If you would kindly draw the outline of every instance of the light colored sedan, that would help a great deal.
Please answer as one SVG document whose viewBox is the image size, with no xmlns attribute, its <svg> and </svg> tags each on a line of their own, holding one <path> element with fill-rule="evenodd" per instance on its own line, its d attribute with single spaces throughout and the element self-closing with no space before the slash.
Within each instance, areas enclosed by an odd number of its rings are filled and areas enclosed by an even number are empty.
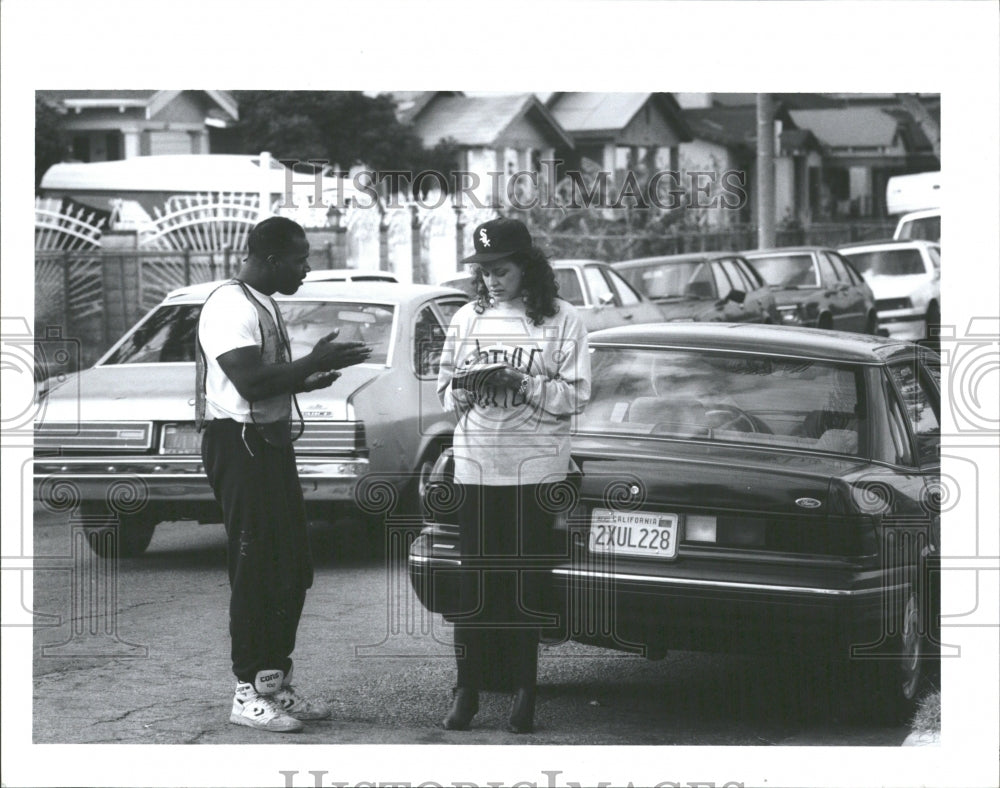
<svg viewBox="0 0 1000 788">
<path fill-rule="evenodd" d="M 342 376 L 330 387 L 298 395 L 305 430 L 294 446 L 309 517 L 332 520 L 364 518 L 376 522 L 386 513 L 404 514 L 417 498 L 421 468 L 428 470 L 452 436 L 454 417 L 442 411 L 436 395 L 438 361 L 450 318 L 469 299 L 452 288 L 382 282 L 342 282 L 306 281 L 294 296 L 277 296 L 290 336 L 293 359 L 301 356 L 337 327 L 342 341 L 360 340 L 374 347 L 368 362 L 342 370 Z M 159 521 L 190 519 L 216 523 L 221 519 L 200 460 L 200 435 L 194 429 L 195 337 L 201 306 L 218 282 L 174 290 L 109 350 L 96 364 L 49 387 L 41 417 L 35 423 L 34 497 L 53 509 L 78 504 L 80 515 L 119 515 L 114 547 L 121 556 L 143 553 Z M 103 555 L 113 548 L 109 540 L 91 539 L 91 548 Z"/>
<path fill-rule="evenodd" d="M 657 307 L 634 288 L 608 264 L 594 260 L 566 260 L 551 261 L 559 288 L 559 297 L 574 305 L 581 316 L 588 331 L 624 325 L 630 325 L 662 321 L 662 315 Z M 473 297 L 471 275 L 465 274 L 440 283 L 444 286 L 458 287 Z"/>
<path fill-rule="evenodd" d="M 940 324 L 940 244 L 930 241 L 912 240 L 858 244 L 839 248 L 840 254 L 847 258 L 864 277 L 875 295 L 879 327 L 895 338 L 910 340 L 936 340 Z"/>
</svg>

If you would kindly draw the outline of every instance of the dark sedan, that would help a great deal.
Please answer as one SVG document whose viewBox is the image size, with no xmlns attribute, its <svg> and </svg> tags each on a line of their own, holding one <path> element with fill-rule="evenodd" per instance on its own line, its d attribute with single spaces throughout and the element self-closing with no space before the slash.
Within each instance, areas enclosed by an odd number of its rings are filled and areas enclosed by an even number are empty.
<svg viewBox="0 0 1000 788">
<path fill-rule="evenodd" d="M 878 326 L 874 294 L 864 279 L 850 263 L 834 250 L 821 247 L 802 246 L 743 252 L 745 257 L 772 288 L 783 324 L 875 334 Z"/>
<path fill-rule="evenodd" d="M 776 326 L 683 324 L 620 328 L 592 333 L 593 394 L 586 411 L 573 426 L 573 460 L 580 473 L 551 497 L 560 510 L 551 559 L 541 570 L 551 574 L 555 593 L 549 613 L 554 636 L 655 657 L 671 649 L 817 656 L 845 669 L 894 717 L 910 712 L 936 644 L 937 572 L 930 571 L 939 537 L 939 369 L 937 355 L 910 343 L 885 338 Z M 459 615 L 456 586 L 461 567 L 454 514 L 458 493 L 449 482 L 449 457 L 444 454 L 431 474 L 424 501 L 426 527 L 409 552 L 411 582 L 425 606 L 450 618 Z"/>
<path fill-rule="evenodd" d="M 613 263 L 612 267 L 637 290 L 659 306 L 665 321 L 780 323 L 781 319 L 776 307 L 775 299 L 765 281 L 743 257 L 733 253 L 708 252 L 637 259 Z"/>
</svg>

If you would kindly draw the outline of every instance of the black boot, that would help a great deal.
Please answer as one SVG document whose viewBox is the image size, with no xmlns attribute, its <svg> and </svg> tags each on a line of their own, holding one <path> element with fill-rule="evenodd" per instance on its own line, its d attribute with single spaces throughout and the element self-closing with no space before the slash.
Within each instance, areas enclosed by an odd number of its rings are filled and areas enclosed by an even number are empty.
<svg viewBox="0 0 1000 788">
<path fill-rule="evenodd" d="M 521 687 L 516 693 L 508 722 L 508 731 L 519 734 L 529 733 L 534 730 L 534 715 L 536 691 L 534 687 Z"/>
<path fill-rule="evenodd" d="M 452 707 L 443 721 L 444 728 L 450 730 L 467 730 L 479 707 L 477 690 L 463 687 L 458 687 L 453 690 L 453 700 Z"/>
</svg>

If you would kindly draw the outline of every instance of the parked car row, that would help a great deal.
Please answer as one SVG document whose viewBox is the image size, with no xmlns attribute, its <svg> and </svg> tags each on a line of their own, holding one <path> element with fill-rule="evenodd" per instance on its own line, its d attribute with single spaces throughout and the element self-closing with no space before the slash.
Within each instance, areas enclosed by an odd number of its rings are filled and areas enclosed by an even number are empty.
<svg viewBox="0 0 1000 788">
<path fill-rule="evenodd" d="M 637 259 L 608 264 L 593 260 L 553 260 L 561 297 L 578 307 L 590 331 L 621 325 L 681 321 L 780 324 L 873 334 L 883 333 L 911 340 L 930 340 L 940 323 L 940 244 L 931 241 L 915 240 L 856 244 L 834 249 L 818 246 L 802 246 L 739 252 L 708 252 Z M 467 274 L 441 282 L 472 295 L 472 277 Z"/>
</svg>

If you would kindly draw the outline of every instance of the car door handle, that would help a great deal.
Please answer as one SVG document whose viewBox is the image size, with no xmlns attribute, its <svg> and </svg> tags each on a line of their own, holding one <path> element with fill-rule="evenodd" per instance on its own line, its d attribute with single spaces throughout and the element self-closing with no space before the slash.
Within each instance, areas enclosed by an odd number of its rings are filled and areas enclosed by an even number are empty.
<svg viewBox="0 0 1000 788">
<path fill-rule="evenodd" d="M 623 319 L 628 320 L 634 319 L 633 318 L 633 313 L 627 313 L 629 314 L 624 314 L 622 315 Z"/>
</svg>

